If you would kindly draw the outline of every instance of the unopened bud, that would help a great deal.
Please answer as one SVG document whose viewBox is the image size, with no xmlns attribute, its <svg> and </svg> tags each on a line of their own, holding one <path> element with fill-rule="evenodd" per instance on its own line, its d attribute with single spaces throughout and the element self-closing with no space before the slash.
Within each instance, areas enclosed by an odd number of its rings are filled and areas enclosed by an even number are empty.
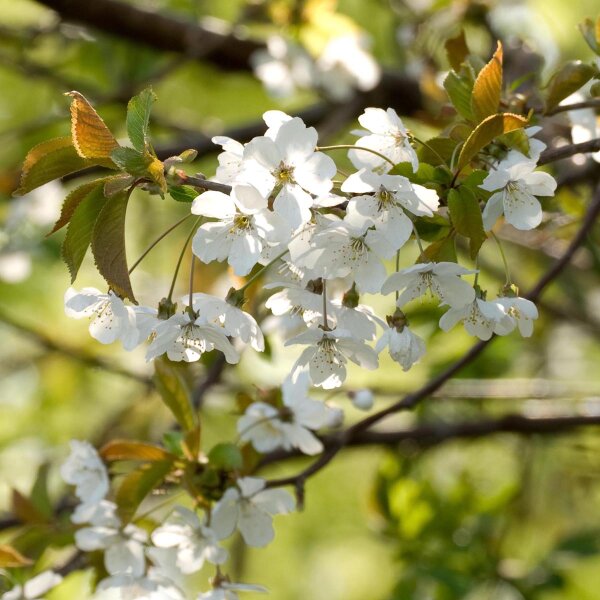
<svg viewBox="0 0 600 600">
<path fill-rule="evenodd" d="M 372 409 L 374 402 L 374 398 L 373 394 L 371 390 L 365 389 L 354 391 L 349 392 L 349 396 L 353 404 L 357 409 L 366 411 Z"/>
<path fill-rule="evenodd" d="M 346 291 L 343 296 L 342 302 L 343 306 L 350 308 L 355 308 L 358 306 L 360 298 L 354 283 L 350 290 Z"/>
<path fill-rule="evenodd" d="M 241 308 L 245 303 L 245 299 L 244 292 L 231 287 L 229 290 L 225 299 L 227 303 L 237 308 Z"/>
<path fill-rule="evenodd" d="M 168 298 L 163 298 L 159 301 L 158 310 L 158 318 L 162 320 L 166 320 L 175 314 L 177 308 L 177 304 Z"/>
</svg>

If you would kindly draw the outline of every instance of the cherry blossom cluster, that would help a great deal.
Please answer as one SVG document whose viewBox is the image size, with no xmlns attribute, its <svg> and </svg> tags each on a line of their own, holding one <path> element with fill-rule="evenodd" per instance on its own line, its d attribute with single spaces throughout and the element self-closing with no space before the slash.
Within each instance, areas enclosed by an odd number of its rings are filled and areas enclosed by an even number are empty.
<svg viewBox="0 0 600 600">
<path fill-rule="evenodd" d="M 111 493 L 109 476 L 105 465 L 95 449 L 87 442 L 73 440 L 71 444 L 71 453 L 61 469 L 62 479 L 75 487 L 74 492 L 79 501 L 70 519 L 76 527 L 74 544 L 83 552 L 102 551 L 104 564 L 108 576 L 97 583 L 94 600 L 108 600 L 114 598 L 157 600 L 238 600 L 237 592 L 249 591 L 266 592 L 263 586 L 233 583 L 221 570 L 228 558 L 228 552 L 220 543 L 238 530 L 247 546 L 265 547 L 274 537 L 272 521 L 274 515 L 288 513 L 294 510 L 294 500 L 288 492 L 280 489 L 265 489 L 265 480 L 254 477 L 242 477 L 225 490 L 221 498 L 201 514 L 197 510 L 176 505 L 169 515 L 159 523 L 148 526 L 151 510 L 144 515 L 144 527 L 131 523 L 124 523 L 118 515 L 118 505 L 108 499 Z M 203 568 L 205 564 L 215 566 L 216 574 L 210 581 L 211 589 L 205 592 L 190 591 L 189 577 Z M 52 578 L 52 585 L 57 585 L 61 579 Z M 21 598 L 21 596 L 5 596 L 5 598 Z M 25 598 L 39 598 L 36 594 Z M 33 586 L 34 579 L 27 584 Z"/>
<path fill-rule="evenodd" d="M 65 309 L 68 317 L 90 319 L 89 334 L 105 345 L 119 340 L 127 351 L 149 340 L 146 352 L 148 362 L 164 356 L 173 361 L 195 362 L 208 352 L 220 351 L 228 364 L 236 364 L 247 346 L 257 353 L 265 350 L 265 335 L 283 337 L 284 345 L 298 348 L 296 361 L 279 389 L 264 393 L 247 407 L 237 422 L 238 445 L 251 444 L 258 453 L 293 449 L 310 456 L 324 450 L 318 432 L 341 425 L 343 414 L 339 408 L 310 396 L 311 387 L 333 390 L 345 384 L 348 362 L 375 371 L 384 349 L 406 372 L 425 355 L 426 342 L 409 327 L 409 304 L 431 294 L 445 310 L 438 323 L 445 332 L 461 322 L 468 333 L 484 340 L 518 330 L 524 336 L 531 336 L 538 309 L 509 282 L 493 300 L 479 287 L 477 266 L 427 259 L 416 225 L 419 219 L 448 214 L 436 185 L 418 184 L 392 170 L 401 163 L 416 174 L 420 166 L 414 139 L 393 109 L 367 108 L 358 119 L 362 127 L 347 154 L 355 172 L 342 172 L 326 151 L 343 147 L 318 147 L 317 130 L 278 110 L 265 113 L 266 133 L 245 144 L 219 136 L 212 140 L 223 148 L 212 186 L 232 191 L 202 191 L 190 205 L 198 224 L 191 243 L 194 260 L 226 263 L 236 277 L 250 277 L 243 286 L 221 298 L 192 289 L 176 303 L 169 296 L 154 307 L 127 304 L 117 293 L 90 288 L 66 290 Z M 230 600 L 246 587 L 230 583 L 220 570 L 228 555 L 220 543 L 237 529 L 248 546 L 265 546 L 273 537 L 272 516 L 293 510 L 292 496 L 280 490 L 265 488 L 265 480 L 236 474 L 212 506 L 202 514 L 181 506 L 152 531 L 121 521 L 116 504 L 106 498 L 111 491 L 105 466 L 89 444 L 73 441 L 72 454 L 61 472 L 81 502 L 73 514 L 76 545 L 83 551 L 102 551 L 108 576 L 98 584 L 98 599 L 113 589 L 126 589 L 132 598 L 185 598 L 185 577 L 209 563 L 217 568 L 212 590 L 193 597 Z M 490 194 L 481 211 L 485 230 L 491 230 L 501 216 L 516 229 L 534 229 L 543 220 L 539 197 L 552 196 L 557 184 L 550 175 L 535 168 L 544 144 L 533 137 L 538 128 L 528 128 L 529 155 L 513 149 L 491 161 L 479 188 Z M 260 293 L 271 316 L 259 322 L 244 309 L 245 290 L 261 276 L 267 277 Z M 380 315 L 364 299 L 366 294 L 390 296 L 388 314 Z M 350 393 L 355 406 L 368 411 L 374 402 L 368 389 Z M 415 264 L 402 264 L 406 248 L 414 242 L 420 256 Z"/>
</svg>

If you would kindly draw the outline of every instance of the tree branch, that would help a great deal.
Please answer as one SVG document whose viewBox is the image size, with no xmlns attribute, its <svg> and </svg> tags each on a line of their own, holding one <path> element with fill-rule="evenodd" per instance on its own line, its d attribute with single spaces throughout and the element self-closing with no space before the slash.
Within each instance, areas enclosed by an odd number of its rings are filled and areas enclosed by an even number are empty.
<svg viewBox="0 0 600 600">
<path fill-rule="evenodd" d="M 98 357 L 86 353 L 79 349 L 68 346 L 54 340 L 42 332 L 29 325 L 24 324 L 8 314 L 4 310 L 0 308 L 0 322 L 3 323 L 25 335 L 41 346 L 49 351 L 59 353 L 69 358 L 80 362 L 89 367 L 101 369 L 133 380 L 149 387 L 153 385 L 151 378 L 145 376 L 125 369 L 116 364 L 110 363 Z"/>
<path fill-rule="evenodd" d="M 337 434 L 332 435 L 329 439 L 327 447 L 318 459 L 298 474 L 283 478 L 268 481 L 267 486 L 272 487 L 288 485 L 294 485 L 296 489 L 299 500 L 303 497 L 304 482 L 312 475 L 324 468 L 337 454 L 341 449 L 352 444 L 353 440 L 359 439 L 372 426 L 390 415 L 416 407 L 419 403 L 435 392 L 448 380 L 479 356 L 486 347 L 497 337 L 493 336 L 490 340 L 478 342 L 462 357 L 452 365 L 443 371 L 418 390 L 406 396 L 382 410 L 374 413 Z M 537 301 L 546 287 L 559 276 L 584 241 L 591 230 L 600 212 L 600 184 L 595 191 L 593 200 L 585 216 L 581 227 L 562 257 L 541 277 L 537 283 L 525 296 L 532 301 Z"/>
<path fill-rule="evenodd" d="M 171 15 L 167 15 L 144 9 L 115 0 L 93 0 L 93 2 L 83 2 L 79 0 L 38 0 L 38 2 L 57 12 L 63 20 L 84 24 L 114 35 L 126 38 L 133 42 L 146 45 L 159 50 L 175 52 L 194 58 L 203 58 L 221 68 L 231 70 L 250 70 L 249 58 L 254 51 L 262 47 L 262 44 L 231 34 L 227 35 L 213 31 Z"/>
<path fill-rule="evenodd" d="M 553 148 L 545 150 L 541 155 L 538 164 L 543 165 L 567 158 L 579 154 L 591 153 L 600 151 L 600 138 L 596 138 L 583 143 L 566 145 L 558 148 Z"/>
<path fill-rule="evenodd" d="M 600 415 L 581 415 L 554 417 L 533 418 L 515 414 L 509 414 L 499 418 L 455 423 L 424 423 L 409 429 L 393 431 L 364 431 L 351 438 L 345 447 L 360 447 L 372 445 L 397 446 L 399 444 L 408 442 L 421 448 L 429 448 L 454 439 L 472 439 L 500 433 L 514 433 L 523 435 L 554 434 L 590 426 L 600 426 Z M 280 450 L 265 455 L 259 464 L 259 468 L 293 458 L 306 457 L 299 450 Z M 332 436 L 326 436 L 321 440 L 326 448 L 331 445 Z"/>
</svg>

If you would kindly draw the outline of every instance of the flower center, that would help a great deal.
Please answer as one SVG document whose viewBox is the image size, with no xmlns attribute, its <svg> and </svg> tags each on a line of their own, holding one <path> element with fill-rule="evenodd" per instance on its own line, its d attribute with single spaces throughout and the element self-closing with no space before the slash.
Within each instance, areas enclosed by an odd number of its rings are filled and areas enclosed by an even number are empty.
<svg viewBox="0 0 600 600">
<path fill-rule="evenodd" d="M 237 231 L 241 231 L 251 229 L 251 222 L 250 217 L 246 215 L 239 214 L 234 217 L 233 224 L 233 230 Z"/>
<path fill-rule="evenodd" d="M 378 201 L 378 210 L 381 211 L 385 210 L 390 207 L 390 205 L 394 204 L 394 197 L 392 193 L 388 190 L 385 187 L 381 186 L 377 195 Z"/>
<path fill-rule="evenodd" d="M 281 162 L 274 174 L 280 185 L 284 185 L 288 183 L 292 183 L 293 179 L 294 167 L 284 164 L 286 163 Z"/>
</svg>

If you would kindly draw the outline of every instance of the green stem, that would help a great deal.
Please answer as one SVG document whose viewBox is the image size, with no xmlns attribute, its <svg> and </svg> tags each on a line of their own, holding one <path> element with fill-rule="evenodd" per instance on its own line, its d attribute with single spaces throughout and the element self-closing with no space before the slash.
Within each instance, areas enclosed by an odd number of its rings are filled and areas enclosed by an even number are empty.
<svg viewBox="0 0 600 600">
<path fill-rule="evenodd" d="M 323 328 L 325 331 L 329 330 L 328 324 L 327 309 L 327 300 L 326 281 L 324 278 L 322 281 L 322 292 L 323 314 Z"/>
<path fill-rule="evenodd" d="M 142 261 L 155 246 L 161 241 L 170 233 L 189 218 L 193 215 L 190 213 L 170 227 L 151 243 L 141 255 L 134 263 L 129 270 L 130 275 L 134 270 Z"/>
<path fill-rule="evenodd" d="M 440 160 L 443 165 L 446 165 L 446 162 L 444 158 L 430 145 L 426 142 L 423 141 L 412 134 L 409 136 L 416 142 L 420 144 L 426 148 L 432 153 Z"/>
<path fill-rule="evenodd" d="M 397 250 L 396 254 L 395 269 L 396 272 L 399 272 L 400 262 L 400 250 Z M 397 302 L 399 298 L 399 290 L 395 290 L 395 298 Z"/>
<path fill-rule="evenodd" d="M 337 145 L 316 147 L 316 151 L 327 151 L 341 149 L 348 149 L 361 150 L 369 152 L 381 158 L 389 163 L 392 167 L 396 166 L 394 162 L 384 155 L 376 151 L 369 148 L 364 147 L 357 145 L 343 144 Z"/>
<path fill-rule="evenodd" d="M 189 288 L 189 294 L 188 313 L 193 320 L 195 320 L 195 317 L 193 305 L 193 299 L 194 279 L 195 261 L 196 257 L 192 252 L 192 257 L 190 269 Z"/>
<path fill-rule="evenodd" d="M 502 245 L 499 239 L 494 232 L 490 231 L 491 236 L 493 237 L 497 245 L 503 262 L 505 273 L 506 281 L 506 285 L 510 285 L 511 279 L 510 271 L 504 250 Z"/>
<path fill-rule="evenodd" d="M 421 240 L 416 227 L 414 223 L 413 224 L 413 230 L 415 237 L 420 253 L 421 257 L 425 256 L 424 255 L 424 251 Z"/>
<path fill-rule="evenodd" d="M 172 280 L 169 292 L 167 298 L 169 302 L 172 301 L 172 298 L 176 281 L 181 264 L 188 245 L 190 241 L 196 230 L 197 225 L 198 225 L 202 218 L 203 217 L 198 217 L 195 221 L 191 230 L 186 239 L 179 255 L 174 274 Z"/>
</svg>

